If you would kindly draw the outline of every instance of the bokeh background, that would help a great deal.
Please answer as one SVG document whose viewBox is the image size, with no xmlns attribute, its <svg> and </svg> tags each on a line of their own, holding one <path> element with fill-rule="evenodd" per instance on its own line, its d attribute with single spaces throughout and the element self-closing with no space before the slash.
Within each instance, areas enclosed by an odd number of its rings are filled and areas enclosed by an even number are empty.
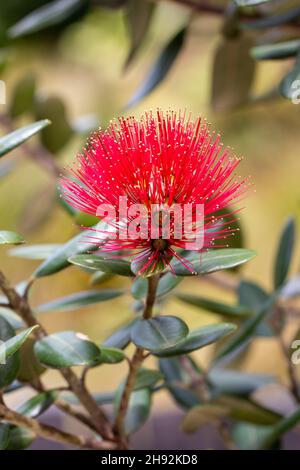
<svg viewBox="0 0 300 470">
<path fill-rule="evenodd" d="M 187 8 L 171 1 L 159 1 L 149 31 L 135 60 L 128 69 L 124 70 L 129 44 L 123 9 L 109 9 L 96 6 L 82 16 L 59 29 L 52 29 L 44 34 L 37 33 L 10 43 L 5 50 L 7 65 L 1 70 L 0 78 L 5 81 L 7 90 L 7 105 L 1 104 L 1 115 L 7 112 L 17 83 L 25 76 L 35 76 L 40 97 L 57 96 L 64 102 L 67 119 L 72 123 L 84 115 L 104 128 L 110 119 L 122 114 L 138 116 L 148 109 L 187 109 L 194 116 L 202 115 L 222 134 L 224 143 L 233 147 L 236 153 L 245 157 L 240 166 L 241 174 L 252 176 L 255 187 L 243 202 L 244 208 L 240 215 L 245 247 L 255 249 L 259 255 L 240 270 L 243 278 L 259 282 L 267 289 L 271 287 L 273 260 L 281 227 L 287 216 L 294 215 L 299 222 L 300 187 L 299 183 L 300 161 L 299 157 L 300 141 L 299 125 L 300 107 L 279 96 L 266 101 L 254 99 L 236 109 L 225 111 L 213 110 L 211 104 L 212 73 L 215 50 L 221 40 L 222 17 L 193 13 Z M 16 151 L 1 161 L 1 170 L 9 159 L 16 167 L 0 181 L 0 228 L 22 232 L 28 243 L 58 243 L 66 241 L 78 231 L 73 219 L 57 204 L 53 203 L 55 181 L 23 152 Z M 72 312 L 44 314 L 41 320 L 49 332 L 72 329 L 86 333 L 94 340 L 100 341 L 133 315 L 132 299 L 130 295 Z M 162 47 L 188 20 L 190 22 L 189 33 L 182 50 L 166 77 L 153 92 L 131 109 L 124 111 L 126 103 L 140 83 Z M 33 287 L 32 304 L 36 305 L 73 292 L 90 288 L 89 275 L 73 267 L 54 276 L 38 280 Z M 266 372 L 284 376 L 284 369 L 276 341 L 270 338 L 258 338 L 252 343 L 250 355 L 238 366 L 247 371 Z M 251 94 L 259 97 L 275 86 L 291 65 L 291 60 L 281 61 L 258 62 Z M 27 279 L 39 262 L 11 257 L 6 249 L 1 248 L 1 267 L 14 284 Z M 164 312 L 179 315 L 193 326 L 219 321 L 219 317 L 172 300 L 163 306 Z M 91 371 L 88 382 L 96 390 L 109 391 L 117 387 L 126 365 L 120 364 L 110 368 L 102 367 L 100 371 Z M 228 301 L 235 301 L 233 295 L 199 279 L 187 279 L 181 284 L 180 289 Z M 56 162 L 62 166 L 72 161 L 84 142 L 85 136 L 75 135 L 55 155 Z M 115 278 L 102 286 L 126 285 L 130 290 L 129 282 Z M 204 365 L 210 355 L 210 348 L 196 353 Z M 47 373 L 50 383 L 59 383 L 59 377 L 53 372 Z M 15 128 L 28 122 L 28 117 L 14 119 Z M 163 407 L 168 399 L 161 393 L 156 399 Z M 3 23 L 6 5 L 1 1 L 0 11 Z M 292 269 L 295 273 L 300 268 L 295 255 Z M 15 4 L 13 0 L 10 9 L 12 25 Z M 0 134 L 5 134 L 6 130 L 3 126 Z M 32 2 L 32 8 L 39 2 Z"/>
</svg>

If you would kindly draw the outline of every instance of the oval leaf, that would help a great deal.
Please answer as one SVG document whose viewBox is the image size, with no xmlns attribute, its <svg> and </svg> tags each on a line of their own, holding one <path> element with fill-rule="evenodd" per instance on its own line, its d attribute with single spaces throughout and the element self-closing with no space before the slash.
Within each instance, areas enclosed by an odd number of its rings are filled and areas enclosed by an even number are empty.
<svg viewBox="0 0 300 470">
<path fill-rule="evenodd" d="M 56 273 L 69 266 L 68 258 L 87 251 L 96 250 L 104 239 L 98 233 L 97 226 L 100 231 L 101 222 L 92 230 L 86 230 L 81 232 L 66 243 L 62 245 L 38 267 L 34 274 L 37 277 L 42 277 Z"/>
<path fill-rule="evenodd" d="M 35 352 L 40 362 L 45 365 L 51 368 L 61 368 L 79 365 L 90 366 L 94 364 L 94 363 L 100 355 L 100 350 L 97 345 L 92 342 L 82 334 L 71 331 L 65 331 L 48 336 L 39 341 L 35 345 Z"/>
<path fill-rule="evenodd" d="M 15 334 L 14 330 L 8 322 L 4 318 L 0 316 L 0 339 L 2 343 L 0 343 L 0 389 L 2 389 L 14 382 L 17 376 L 20 366 L 20 356 L 18 351 L 8 359 L 6 358 L 6 354 L 5 347 L 1 346 L 4 343 L 14 336 Z"/>
<path fill-rule="evenodd" d="M 150 319 L 139 319 L 134 325 L 131 330 L 131 341 L 137 346 L 152 351 L 158 351 L 170 348 L 187 336 L 188 332 L 188 327 L 182 320 L 174 316 L 157 316 Z"/>
<path fill-rule="evenodd" d="M 115 348 L 110 348 L 101 346 L 100 344 L 100 349 L 101 353 L 99 359 L 96 360 L 95 365 L 96 366 L 103 364 L 113 364 L 121 362 L 125 359 L 125 355 L 123 351 L 119 349 Z"/>
<path fill-rule="evenodd" d="M 23 331 L 17 335 L 7 340 L 4 344 L 5 354 L 5 358 L 7 359 L 13 355 L 17 351 L 18 351 L 23 344 L 30 335 L 34 329 L 38 328 L 38 325 L 37 325 Z"/>
<path fill-rule="evenodd" d="M 125 260 L 121 259 L 110 259 L 99 257 L 95 255 L 77 255 L 69 258 L 69 262 L 78 266 L 92 270 L 101 271 L 106 273 L 117 274 L 124 276 L 132 276 L 134 275 L 131 270 L 130 263 Z"/>
<path fill-rule="evenodd" d="M 160 357 L 168 357 L 191 353 L 193 351 L 213 343 L 226 336 L 230 334 L 236 330 L 236 325 L 228 323 L 221 323 L 214 325 L 210 325 L 192 330 L 187 336 L 187 337 L 178 344 L 171 348 L 163 350 L 163 351 L 156 354 Z"/>
<path fill-rule="evenodd" d="M 151 394 L 150 390 L 146 388 L 146 389 L 137 390 L 132 393 L 130 397 L 128 408 L 125 419 L 124 425 L 126 436 L 135 432 L 146 422 L 148 418 L 150 413 L 151 401 Z"/>
</svg>

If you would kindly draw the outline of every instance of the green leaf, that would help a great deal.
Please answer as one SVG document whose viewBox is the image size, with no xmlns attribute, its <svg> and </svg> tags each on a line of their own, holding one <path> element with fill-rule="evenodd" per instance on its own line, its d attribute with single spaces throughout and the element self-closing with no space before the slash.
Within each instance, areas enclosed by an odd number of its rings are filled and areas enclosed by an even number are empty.
<svg viewBox="0 0 300 470">
<path fill-rule="evenodd" d="M 253 313 L 250 309 L 242 305 L 236 305 L 222 304 L 224 303 L 214 301 L 210 299 L 189 294 L 182 293 L 175 296 L 180 300 L 190 305 L 212 312 L 228 317 L 245 318 Z"/>
<path fill-rule="evenodd" d="M 174 316 L 158 316 L 148 319 L 138 319 L 131 330 L 131 341 L 137 346 L 152 351 L 157 352 L 172 347 L 188 335 L 188 327 L 182 320 Z"/>
<path fill-rule="evenodd" d="M 157 290 L 156 297 L 159 297 L 167 294 L 175 288 L 182 280 L 182 278 L 176 276 L 172 273 L 166 273 L 160 278 Z M 131 288 L 131 292 L 134 298 L 138 300 L 145 298 L 147 294 L 148 287 L 148 283 L 147 279 L 141 277 L 137 277 L 134 281 Z"/>
<path fill-rule="evenodd" d="M 258 285 L 252 282 L 242 281 L 239 285 L 237 293 L 238 295 L 239 304 L 247 308 L 253 312 L 257 313 L 266 307 L 270 309 L 270 301 L 272 305 L 271 296 L 264 290 Z M 272 329 L 268 323 L 268 313 L 265 321 L 259 324 L 255 331 L 256 336 L 270 337 L 274 334 Z"/>
<path fill-rule="evenodd" d="M 44 147 L 54 154 L 60 151 L 69 141 L 73 133 L 73 131 L 66 114 L 66 108 L 64 103 L 60 98 L 53 96 L 41 99 L 35 103 L 35 115 L 37 119 L 48 119 L 52 122 L 51 126 L 42 130 L 40 137 Z"/>
<path fill-rule="evenodd" d="M 9 111 L 12 118 L 15 118 L 31 110 L 32 110 L 35 92 L 36 86 L 36 82 L 35 78 L 32 74 L 28 74 L 19 81 L 16 85 L 14 89 Z"/>
<path fill-rule="evenodd" d="M 190 384 L 190 378 L 183 367 L 180 361 L 180 358 L 174 358 L 167 358 L 159 359 L 159 367 L 164 377 L 166 382 L 166 386 L 172 396 L 178 405 L 186 409 L 188 409 L 200 403 L 199 397 L 196 392 L 188 388 Z M 190 357 L 186 357 L 187 361 L 189 361 L 191 367 L 196 370 L 196 367 L 194 362 Z"/>
<path fill-rule="evenodd" d="M 52 255 L 57 250 L 62 247 L 62 244 L 40 244 L 38 245 L 31 245 L 23 246 L 15 248 L 9 250 L 9 254 L 12 256 L 28 259 L 37 260 L 42 260 L 46 259 Z"/>
<path fill-rule="evenodd" d="M 148 388 L 150 389 L 154 387 L 157 383 L 163 379 L 163 377 L 162 373 L 156 370 L 149 369 L 145 368 L 140 368 L 137 374 L 135 385 L 134 389 L 137 390 Z"/>
<path fill-rule="evenodd" d="M 17 377 L 19 381 L 25 382 L 38 383 L 39 376 L 43 374 L 46 370 L 46 368 L 40 364 L 35 354 L 34 349 L 35 341 L 33 338 L 29 337 L 22 347 L 20 351 L 20 362 L 21 362 Z"/>
<path fill-rule="evenodd" d="M 233 38 L 224 38 L 222 42 L 217 48 L 214 60 L 212 89 L 211 102 L 212 106 L 215 111 L 227 111 L 243 105 L 248 102 L 255 73 L 255 62 L 249 52 L 252 46 L 252 40 L 247 37 L 239 35 Z"/>
<path fill-rule="evenodd" d="M 5 244 L 19 244 L 24 243 L 24 240 L 22 236 L 16 233 L 11 231 L 1 230 L 0 233 L 0 245 Z"/>
<path fill-rule="evenodd" d="M 213 368 L 208 372 L 207 379 L 209 383 L 213 388 L 215 393 L 222 394 L 244 396 L 248 396 L 256 390 L 270 383 L 274 383 L 276 380 L 273 376 L 264 374 L 244 373 L 239 371 L 227 369 Z"/>
<path fill-rule="evenodd" d="M 18 352 L 6 360 L 6 352 L 4 347 L 0 345 L 0 390 L 4 388 L 13 383 L 17 376 L 20 366 L 20 356 Z M 11 326 L 4 318 L 0 316 L 0 339 L 2 342 L 6 342 L 15 335 L 15 331 Z"/>
<path fill-rule="evenodd" d="M 126 414 L 124 426 L 126 435 L 131 434 L 135 432 L 146 422 L 148 418 L 150 413 L 151 401 L 151 394 L 150 390 L 146 388 L 146 389 L 137 390 L 132 393 L 130 397 L 129 403 L 128 410 Z"/>
<path fill-rule="evenodd" d="M 250 260 L 256 255 L 255 251 L 246 249 L 218 249 L 200 253 L 191 253 L 184 257 L 190 264 L 191 262 L 193 272 L 189 271 L 179 260 L 172 261 L 171 263 L 176 275 L 181 276 L 189 276 L 197 274 L 206 274 L 234 267 L 244 263 Z"/>
<path fill-rule="evenodd" d="M 56 400 L 58 396 L 58 392 L 54 390 L 43 392 L 35 396 L 21 405 L 17 408 L 17 412 L 21 414 L 31 418 L 35 418 L 43 414 L 46 410 L 50 408 Z"/>
<path fill-rule="evenodd" d="M 103 258 L 99 256 L 93 255 L 77 255 L 69 258 L 69 262 L 78 266 L 92 270 L 101 271 L 106 273 L 117 274 L 124 276 L 132 276 L 134 275 L 131 270 L 129 262 L 125 260 L 121 259 L 115 259 Z"/>
<path fill-rule="evenodd" d="M 30 446 L 33 441 L 35 440 L 36 436 L 32 431 L 22 427 L 18 427 L 14 425 L 8 424 L 0 424 L 0 430 L 3 426 L 7 426 L 8 438 L 6 445 L 5 450 L 21 450 L 25 449 Z M 1 429 L 0 432 L 1 434 Z"/>
<path fill-rule="evenodd" d="M 274 301 L 272 297 L 267 304 L 260 310 L 254 315 L 245 321 L 241 326 L 238 331 L 221 349 L 217 354 L 215 361 L 219 362 L 219 360 L 224 358 L 244 344 L 251 339 L 252 336 L 254 336 L 257 329 L 269 312 L 270 308 Z"/>
<path fill-rule="evenodd" d="M 59 369 L 60 368 L 75 366 L 77 365 L 92 366 L 100 355 L 100 350 L 97 345 L 90 341 L 85 335 L 71 331 L 64 331 L 46 337 L 38 341 L 35 345 L 35 352 L 40 362 L 46 366 Z"/>
<path fill-rule="evenodd" d="M 34 330 L 39 327 L 37 325 L 23 331 L 20 333 L 4 342 L 5 354 L 6 361 L 8 359 L 20 349 L 23 344 L 32 332 Z"/>
<path fill-rule="evenodd" d="M 24 327 L 25 325 L 23 321 L 19 316 L 19 315 L 9 308 L 4 307 L 0 307 L 0 316 L 4 318 L 11 326 L 14 329 L 18 329 Z"/>
<path fill-rule="evenodd" d="M 125 64 L 126 67 L 131 63 L 134 58 L 147 34 L 153 15 L 155 7 L 154 3 L 148 1 L 134 0 L 130 0 L 126 3 L 125 10 L 125 18 L 131 44 L 130 47 L 130 51 Z"/>
<path fill-rule="evenodd" d="M 238 301 L 240 305 L 245 307 L 251 310 L 256 312 L 260 310 L 268 303 L 270 298 L 269 294 L 258 285 L 252 282 L 246 281 L 241 281 L 238 287 L 237 293 L 238 295 Z"/>
<path fill-rule="evenodd" d="M 251 56 L 257 60 L 262 60 L 281 59 L 285 58 L 294 57 L 299 52 L 300 48 L 300 40 L 295 40 L 287 41 L 279 43 L 258 46 L 251 49 Z"/>
<path fill-rule="evenodd" d="M 99 237 L 98 241 L 93 242 L 89 241 L 90 237 L 96 237 L 95 232 L 101 223 L 92 230 L 88 230 L 81 232 L 73 238 L 66 243 L 61 246 L 38 267 L 34 274 L 37 277 L 41 277 L 51 275 L 56 273 L 69 266 L 68 258 L 87 251 L 96 250 L 103 239 Z"/>
<path fill-rule="evenodd" d="M 50 124 L 50 122 L 48 119 L 44 119 L 37 122 L 28 125 L 24 127 L 14 131 L 9 134 L 5 136 L 0 138 L 0 157 L 8 153 L 26 141 L 31 137 L 37 133 Z"/>
<path fill-rule="evenodd" d="M 120 328 L 106 339 L 103 343 L 104 346 L 108 347 L 112 347 L 120 349 L 125 349 L 131 341 L 130 333 L 133 326 L 137 320 L 136 319 L 125 325 Z"/>
<path fill-rule="evenodd" d="M 198 328 L 190 331 L 186 338 L 174 346 L 157 353 L 158 357 L 168 357 L 186 354 L 199 349 L 215 342 L 223 338 L 231 333 L 236 330 L 236 325 L 228 323 L 221 323 Z"/>
<path fill-rule="evenodd" d="M 175 35 L 165 47 L 153 65 L 147 76 L 144 81 L 133 96 L 131 98 L 125 107 L 128 108 L 134 106 L 146 96 L 152 92 L 162 81 L 167 75 L 182 48 L 186 34 L 187 30 L 186 28 L 183 28 Z"/>
<path fill-rule="evenodd" d="M 97 366 L 103 364 L 113 364 L 121 362 L 125 359 L 125 355 L 123 351 L 119 349 L 115 348 L 112 348 L 104 347 L 101 345 L 99 345 L 101 353 L 99 358 L 96 360 L 94 365 Z"/>
<path fill-rule="evenodd" d="M 123 290 L 111 289 L 100 289 L 98 290 L 91 290 L 79 292 L 60 298 L 54 300 L 45 304 L 40 305 L 34 309 L 36 313 L 43 313 L 53 311 L 68 311 L 77 309 L 94 304 L 112 299 L 118 297 L 123 294 Z"/>
<path fill-rule="evenodd" d="M 85 0 L 55 0 L 31 12 L 8 30 L 8 37 L 15 38 L 31 34 L 62 23 L 79 11 L 85 6 L 86 2 Z"/>
<path fill-rule="evenodd" d="M 283 228 L 280 239 L 275 261 L 274 272 L 274 284 L 275 290 L 282 286 L 286 279 L 289 269 L 290 264 L 292 257 L 294 245 L 295 237 L 295 223 L 294 219 L 290 218 L 286 223 Z"/>
</svg>

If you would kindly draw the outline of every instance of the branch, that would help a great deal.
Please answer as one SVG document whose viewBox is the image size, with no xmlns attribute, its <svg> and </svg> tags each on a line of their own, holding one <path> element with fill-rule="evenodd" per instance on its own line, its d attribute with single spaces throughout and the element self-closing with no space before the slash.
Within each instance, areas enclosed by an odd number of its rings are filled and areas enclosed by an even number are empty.
<svg viewBox="0 0 300 470">
<path fill-rule="evenodd" d="M 120 402 L 117 416 L 115 421 L 114 430 L 120 441 L 120 445 L 126 448 L 127 446 L 124 433 L 124 424 L 132 391 L 133 391 L 138 371 L 142 363 L 145 358 L 144 353 L 144 349 L 137 347 L 133 356 L 130 362 L 129 371 Z M 143 316 L 144 319 L 149 319 L 152 314 L 153 306 L 155 302 L 157 288 L 160 276 L 158 274 L 148 278 L 148 291 Z"/>
<path fill-rule="evenodd" d="M 115 449 L 115 444 L 105 441 L 100 441 L 90 438 L 86 438 L 82 436 L 66 433 L 46 424 L 43 424 L 36 420 L 29 418 L 9 409 L 4 405 L 0 403 L 0 417 L 14 425 L 24 427 L 31 430 L 37 435 L 46 439 L 69 445 L 73 445 L 78 447 L 85 448 L 102 450 L 107 449 Z"/>
<path fill-rule="evenodd" d="M 107 439 L 113 440 L 113 435 L 110 424 L 105 414 L 80 380 L 72 370 L 68 368 L 60 369 L 60 371 L 71 389 L 88 412 L 95 427 L 100 434 Z M 40 323 L 36 319 L 28 303 L 27 294 L 23 297 L 19 295 L 17 291 L 11 286 L 2 272 L 0 270 L 0 288 L 8 299 L 9 305 L 13 310 L 17 312 L 29 327 L 39 325 L 39 328 L 35 329 L 33 333 L 38 341 L 48 335 L 47 333 Z"/>
</svg>

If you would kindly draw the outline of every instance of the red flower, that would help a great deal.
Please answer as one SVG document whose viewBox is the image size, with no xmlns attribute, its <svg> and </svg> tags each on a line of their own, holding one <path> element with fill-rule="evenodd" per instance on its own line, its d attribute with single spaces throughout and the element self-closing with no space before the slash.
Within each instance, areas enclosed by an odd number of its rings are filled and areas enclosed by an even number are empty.
<svg viewBox="0 0 300 470">
<path fill-rule="evenodd" d="M 177 258 L 191 270 L 193 270 L 180 254 L 181 250 L 190 247 L 189 242 L 199 224 L 196 220 L 196 207 L 203 207 L 202 244 L 192 249 L 200 252 L 212 246 L 215 239 L 225 238 L 233 232 L 230 226 L 230 212 L 226 222 L 219 212 L 240 199 L 247 187 L 247 180 L 237 176 L 234 172 L 240 160 L 228 148 L 224 149 L 219 136 L 210 130 L 210 126 L 199 118 L 195 121 L 186 118 L 184 114 L 172 112 L 165 113 L 158 111 L 155 117 L 151 112 L 145 114 L 139 121 L 134 118 L 119 118 L 118 122 L 112 122 L 106 131 L 99 130 L 92 135 L 82 154 L 78 155 L 76 164 L 70 169 L 70 176 L 62 178 L 62 193 L 67 202 L 76 208 L 87 213 L 99 216 L 99 208 L 113 207 L 116 216 L 110 218 L 110 224 L 119 233 L 109 237 L 101 246 L 101 250 L 112 251 L 126 250 L 122 254 L 135 253 L 141 266 L 140 273 L 145 272 L 150 273 L 168 266 L 173 256 Z M 163 204 L 165 208 L 179 207 L 182 215 L 185 207 L 192 208 L 192 219 L 188 222 L 183 234 L 178 237 L 178 221 L 171 212 L 169 220 L 169 233 L 167 237 L 162 236 L 164 213 L 159 211 Z M 134 223 L 136 217 L 131 213 L 124 214 L 124 206 L 120 208 L 120 198 L 126 199 L 125 208 L 129 209 L 132 204 L 139 204 L 146 225 L 142 223 Z M 157 204 L 158 230 L 154 239 L 150 230 L 150 222 L 155 219 L 150 210 L 153 204 Z M 120 237 L 120 231 L 129 226 L 127 235 Z"/>
</svg>

